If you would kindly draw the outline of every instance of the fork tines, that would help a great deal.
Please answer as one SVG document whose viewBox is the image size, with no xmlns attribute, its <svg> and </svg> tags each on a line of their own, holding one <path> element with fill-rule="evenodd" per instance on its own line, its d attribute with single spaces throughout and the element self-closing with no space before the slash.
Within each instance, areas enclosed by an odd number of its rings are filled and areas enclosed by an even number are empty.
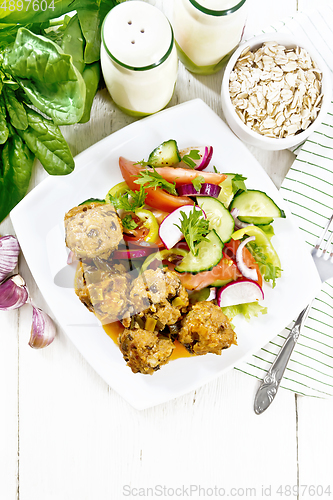
<svg viewBox="0 0 333 500">
<path fill-rule="evenodd" d="M 333 250 L 332 245 L 333 235 L 333 231 L 329 229 L 333 220 L 333 214 L 332 214 L 325 227 L 319 239 L 318 240 L 314 249 L 317 257 L 321 257 L 325 260 L 332 259 L 333 257 Z M 324 241 L 327 236 L 327 242 Z M 320 248 L 321 246 L 322 244 L 322 248 Z"/>
</svg>

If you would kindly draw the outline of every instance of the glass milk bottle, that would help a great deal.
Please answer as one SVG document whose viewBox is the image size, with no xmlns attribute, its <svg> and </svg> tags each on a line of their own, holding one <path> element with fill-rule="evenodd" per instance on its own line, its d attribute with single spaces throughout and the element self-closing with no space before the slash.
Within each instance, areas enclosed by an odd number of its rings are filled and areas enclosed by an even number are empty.
<svg viewBox="0 0 333 500">
<path fill-rule="evenodd" d="M 142 116 L 154 113 L 165 107 L 172 97 L 177 76 L 178 62 L 172 27 L 166 17 L 160 10 L 145 2 L 133 0 L 122 3 L 113 8 L 105 18 L 102 28 L 101 59 L 102 70 L 106 85 L 111 96 L 117 106 L 126 113 L 135 116 Z"/>
<path fill-rule="evenodd" d="M 226 63 L 230 55 L 239 44 L 244 30 L 246 19 L 246 0 L 174 0 L 173 24 L 177 49 L 179 58 L 190 72 L 201 74 L 211 74 L 220 70 Z"/>
</svg>

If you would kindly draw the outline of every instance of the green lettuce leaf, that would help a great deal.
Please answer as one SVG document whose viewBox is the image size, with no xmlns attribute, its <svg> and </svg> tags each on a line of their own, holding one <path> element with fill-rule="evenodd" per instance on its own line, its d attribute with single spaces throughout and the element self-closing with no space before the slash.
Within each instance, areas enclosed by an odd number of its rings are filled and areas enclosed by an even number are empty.
<svg viewBox="0 0 333 500">
<path fill-rule="evenodd" d="M 260 314 L 267 314 L 267 308 L 262 306 L 257 302 L 251 302 L 253 303 L 248 303 L 231 306 L 221 308 L 224 314 L 231 320 L 238 314 L 242 314 L 248 322 L 251 318 L 256 317 Z"/>
</svg>

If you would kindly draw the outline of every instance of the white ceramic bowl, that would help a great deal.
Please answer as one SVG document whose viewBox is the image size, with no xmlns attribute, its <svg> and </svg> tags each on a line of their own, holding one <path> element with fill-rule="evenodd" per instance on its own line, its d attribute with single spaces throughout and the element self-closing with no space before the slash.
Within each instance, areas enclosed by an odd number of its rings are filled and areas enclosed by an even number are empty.
<svg viewBox="0 0 333 500">
<path fill-rule="evenodd" d="M 315 53 L 305 44 L 299 43 L 290 35 L 279 33 L 271 33 L 252 38 L 238 47 L 230 59 L 225 69 L 221 90 L 222 108 L 226 119 L 230 127 L 237 136 L 243 141 L 251 145 L 267 150 L 281 150 L 295 147 L 305 141 L 308 136 L 319 126 L 326 114 L 331 98 L 331 75 L 329 70 L 321 58 Z M 322 89 L 323 97 L 320 110 L 316 118 L 307 129 L 296 135 L 284 138 L 270 138 L 256 132 L 242 122 L 238 116 L 231 101 L 229 91 L 229 78 L 239 56 L 246 47 L 250 47 L 252 51 L 258 49 L 263 43 L 268 41 L 275 41 L 288 48 L 292 48 L 298 46 L 305 48 L 313 60 L 322 72 Z"/>
</svg>

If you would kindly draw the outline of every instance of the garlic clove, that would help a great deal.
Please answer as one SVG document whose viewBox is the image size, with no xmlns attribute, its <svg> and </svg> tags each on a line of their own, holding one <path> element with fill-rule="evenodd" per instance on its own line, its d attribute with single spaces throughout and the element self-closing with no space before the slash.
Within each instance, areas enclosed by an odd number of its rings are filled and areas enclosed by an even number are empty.
<svg viewBox="0 0 333 500">
<path fill-rule="evenodd" d="M 25 304 L 28 300 L 29 296 L 27 288 L 24 280 L 18 273 L 8 278 L 0 284 L 0 311 L 6 311 L 18 308 Z"/>
<path fill-rule="evenodd" d="M 33 306 L 33 312 L 31 334 L 29 342 L 29 346 L 37 349 L 45 347 L 52 343 L 55 337 L 56 333 L 56 328 L 54 323 L 49 315 L 48 315 L 40 309 Z"/>
<path fill-rule="evenodd" d="M 20 251 L 20 246 L 17 239 L 11 235 L 0 237 L 0 282 L 11 272 L 13 271 L 17 264 Z"/>
<path fill-rule="evenodd" d="M 68 255 L 67 262 L 68 265 L 70 265 L 74 263 L 76 260 L 77 262 L 77 258 L 74 252 L 72 251 L 70 251 Z"/>
</svg>

